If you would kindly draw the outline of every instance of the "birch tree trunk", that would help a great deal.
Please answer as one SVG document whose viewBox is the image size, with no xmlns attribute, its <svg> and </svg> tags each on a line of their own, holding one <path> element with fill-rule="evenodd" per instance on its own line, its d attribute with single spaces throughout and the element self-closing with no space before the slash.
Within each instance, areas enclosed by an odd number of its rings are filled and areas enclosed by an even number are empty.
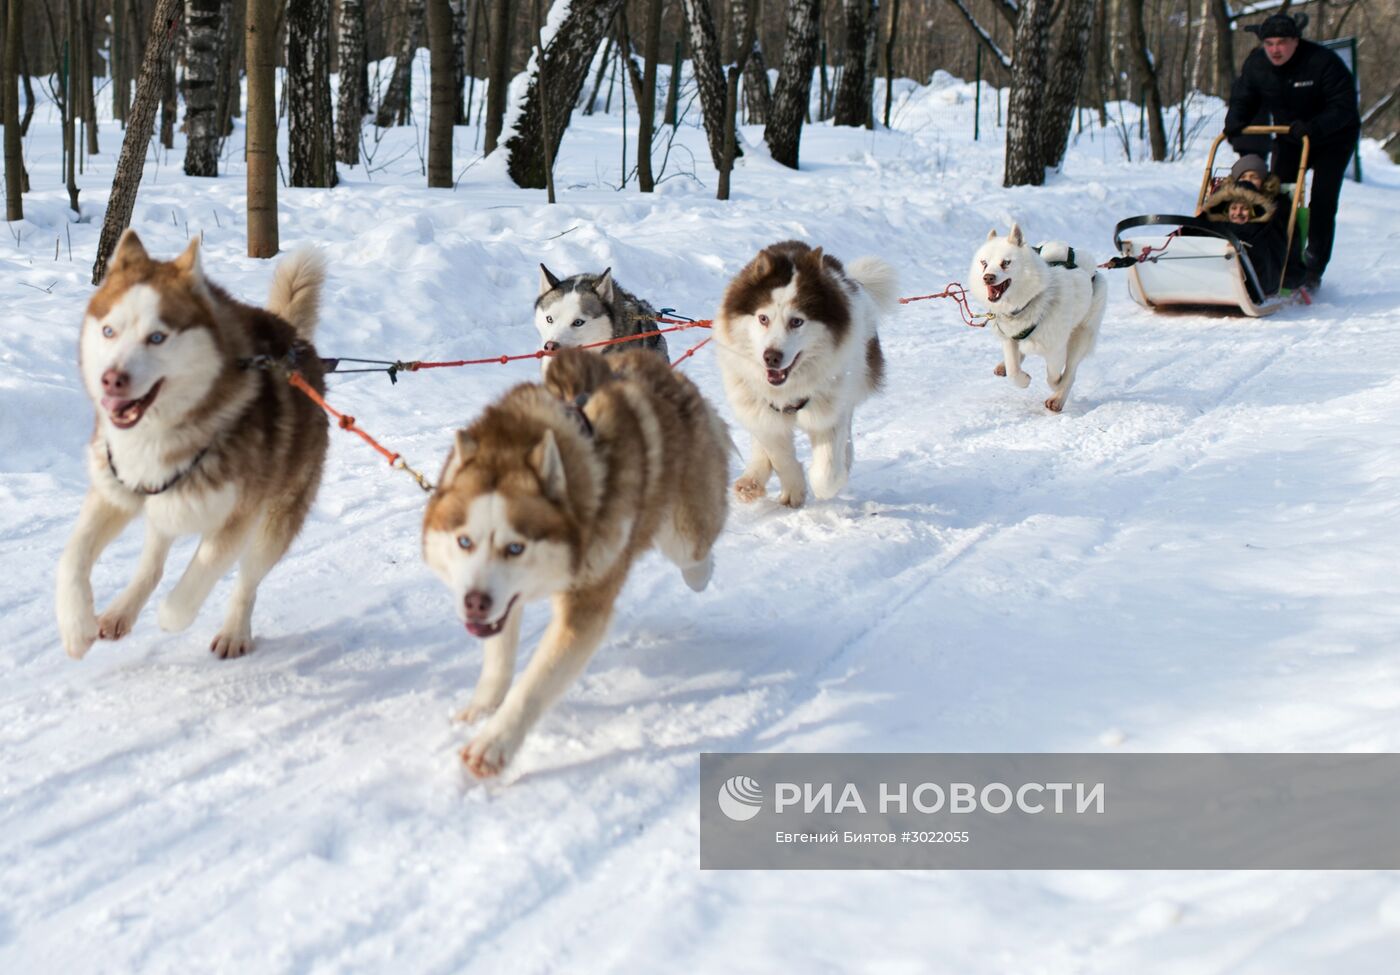
<svg viewBox="0 0 1400 975">
<path fill-rule="evenodd" d="M 136 89 L 136 95 L 127 119 L 127 126 L 118 160 L 98 245 L 92 280 L 93 285 L 99 284 L 105 275 L 107 262 L 121 234 L 129 224 L 143 172 L 148 145 L 152 137 L 164 79 L 164 65 L 180 24 L 181 0 L 157 0 Z"/>
<path fill-rule="evenodd" d="M 813 67 L 817 58 L 818 36 L 818 0 L 791 0 L 788 4 L 783 59 L 765 129 L 764 138 L 775 161 L 794 169 L 798 168 L 801 128 L 809 107 Z"/>
<path fill-rule="evenodd" d="M 1145 107 L 1147 116 L 1152 157 L 1154 161 L 1164 161 L 1167 156 L 1166 135 L 1157 72 L 1148 49 L 1144 16 L 1144 0 L 1127 0 L 1129 9 L 1131 45 L 1138 75 L 1145 89 L 1146 99 Z"/>
<path fill-rule="evenodd" d="M 289 158 L 289 184 L 295 187 L 333 187 L 336 182 L 333 123 L 330 93 L 329 48 L 329 0 L 297 0 L 287 7 L 287 66 Z"/>
<path fill-rule="evenodd" d="M 338 161 L 353 166 L 359 163 L 359 146 L 364 114 L 362 110 L 366 94 L 363 89 L 363 71 L 366 59 L 364 0 L 341 0 L 339 23 L 338 53 L 339 83 L 336 125 L 336 156 Z"/>
<path fill-rule="evenodd" d="M 277 211 L 277 96 L 275 79 L 277 16 L 278 0 L 248 0 L 246 23 L 246 42 L 248 86 L 247 113 L 247 219 L 248 257 L 270 258 L 279 251 L 279 233 Z"/>
<path fill-rule="evenodd" d="M 747 108 L 747 121 L 751 124 L 762 124 L 766 122 L 771 99 L 771 90 L 761 45 L 758 39 L 757 29 L 762 22 L 762 0 L 730 0 L 731 19 L 736 37 L 740 38 L 752 34 L 753 42 L 744 62 L 744 89 Z"/>
<path fill-rule="evenodd" d="M 495 151 L 501 139 L 510 78 L 511 37 L 515 13 L 509 0 L 493 0 L 490 22 L 490 47 L 488 63 L 488 84 L 483 151 L 486 156 Z"/>
<path fill-rule="evenodd" d="M 221 0 L 185 0 L 186 52 L 185 88 L 187 144 L 183 171 L 190 176 L 217 177 L 219 132 L 216 120 L 216 108 L 220 69 L 219 47 L 221 18 Z"/>
<path fill-rule="evenodd" d="M 726 95 L 724 75 L 721 63 L 718 40 L 709 0 L 682 0 L 687 26 L 691 52 L 692 66 L 700 99 L 704 126 L 713 163 L 718 170 L 724 166 L 724 124 Z"/>
<path fill-rule="evenodd" d="M 22 0 L 7 0 L 3 77 L 3 91 L 0 95 L 0 102 L 3 106 L 5 178 L 7 221 L 23 220 L 23 169 L 21 137 L 18 110 L 19 94 L 18 77 L 19 54 L 22 42 Z"/>
<path fill-rule="evenodd" d="M 450 188 L 453 183 L 453 142 L 454 126 L 458 116 L 458 103 L 453 90 L 459 92 L 457 60 L 454 56 L 456 18 L 449 0 L 429 0 L 427 13 L 430 54 L 430 110 L 428 144 L 428 187 Z"/>
<path fill-rule="evenodd" d="M 866 58 L 869 36 L 876 32 L 874 16 L 877 4 L 875 0 L 843 0 L 845 37 L 844 67 L 835 99 L 834 124 L 842 126 L 866 126 L 870 113 L 869 101 L 866 95 Z"/>
<path fill-rule="evenodd" d="M 1094 0 L 1063 0 L 1065 7 L 1062 16 L 1063 23 L 1049 80 L 1040 103 L 1040 119 L 1036 127 L 1040 137 L 1039 156 L 1043 168 L 1056 168 L 1062 160 L 1067 147 L 1079 93 L 1087 67 L 1095 4 Z"/>
<path fill-rule="evenodd" d="M 411 111 L 409 100 L 411 88 L 411 72 L 414 55 L 423 32 L 425 12 L 425 0 L 406 0 L 403 9 L 404 24 L 396 54 L 395 66 L 389 86 L 381 100 L 375 119 L 375 125 L 382 128 L 396 124 L 396 120 L 405 120 Z"/>
<path fill-rule="evenodd" d="M 1004 176 L 1004 186 L 1042 185 L 1045 177 L 1043 159 L 1039 138 L 1040 104 L 1046 84 L 1050 18 L 1052 7 L 1052 0 L 1022 0 L 1014 38 L 1014 54 L 1011 89 L 1008 104 Z"/>
<path fill-rule="evenodd" d="M 523 105 L 512 132 L 504 144 L 509 153 L 508 172 L 518 186 L 529 188 L 546 188 L 546 155 L 545 134 L 548 133 L 550 158 L 557 157 L 558 150 L 596 49 L 612 23 L 623 0 L 572 0 L 566 15 L 543 53 L 536 51 L 536 67 L 530 78 Z M 540 83 L 542 70 L 548 86 L 542 90 Z"/>
<path fill-rule="evenodd" d="M 243 49 L 245 39 L 244 20 L 246 9 L 245 0 L 222 0 L 222 20 L 220 35 L 220 45 L 219 92 L 216 113 L 219 134 L 223 139 L 233 134 L 233 119 L 241 114 Z"/>
</svg>

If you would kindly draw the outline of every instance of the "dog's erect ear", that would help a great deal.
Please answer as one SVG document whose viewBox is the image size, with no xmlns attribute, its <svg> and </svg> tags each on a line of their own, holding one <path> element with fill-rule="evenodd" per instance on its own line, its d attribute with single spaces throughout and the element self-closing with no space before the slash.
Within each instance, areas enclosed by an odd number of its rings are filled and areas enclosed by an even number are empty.
<svg viewBox="0 0 1400 975">
<path fill-rule="evenodd" d="M 1013 246 L 1020 247 L 1024 245 L 1024 237 L 1021 229 L 1017 223 L 1013 223 L 1009 237 L 1009 241 Z"/>
<path fill-rule="evenodd" d="M 823 269 L 824 263 L 824 251 L 822 247 L 818 246 L 810 251 L 807 256 L 807 260 L 815 273 L 820 274 Z"/>
<path fill-rule="evenodd" d="M 113 271 L 132 264 L 151 261 L 149 255 L 140 240 L 136 232 L 129 227 L 122 234 L 113 253 L 108 270 Z"/>
<path fill-rule="evenodd" d="M 773 258 L 767 250 L 762 250 L 749 265 L 748 276 L 752 281 L 758 281 L 768 276 L 773 268 Z"/>
<path fill-rule="evenodd" d="M 553 430 L 546 430 L 545 434 L 536 446 L 530 451 L 529 464 L 539 477 L 545 496 L 558 503 L 564 499 L 566 487 L 565 471 Z"/>
<path fill-rule="evenodd" d="M 600 299 L 606 304 L 611 305 L 614 301 L 614 284 L 610 267 L 605 269 L 594 284 L 593 289 Z"/>
<path fill-rule="evenodd" d="M 472 460 L 477 451 L 476 441 L 464 430 L 456 431 L 454 446 L 441 473 L 438 484 L 439 489 L 444 488 L 460 471 L 467 464 Z"/>
<path fill-rule="evenodd" d="M 200 238 L 194 237 L 190 241 L 186 248 L 172 263 L 177 270 L 197 281 L 201 281 L 203 277 L 200 256 Z"/>
<path fill-rule="evenodd" d="M 989 241 L 998 237 L 996 229 L 991 229 L 985 239 Z"/>
<path fill-rule="evenodd" d="M 546 266 L 540 263 L 540 292 L 541 296 L 559 285 L 560 279 L 553 274 Z"/>
</svg>

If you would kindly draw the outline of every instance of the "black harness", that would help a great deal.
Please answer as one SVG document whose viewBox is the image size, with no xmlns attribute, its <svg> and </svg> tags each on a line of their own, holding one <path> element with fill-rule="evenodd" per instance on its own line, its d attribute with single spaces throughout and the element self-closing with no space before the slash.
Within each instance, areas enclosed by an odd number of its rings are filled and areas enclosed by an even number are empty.
<svg viewBox="0 0 1400 975">
<path fill-rule="evenodd" d="M 195 469 L 210 448 L 206 446 L 197 453 L 187 466 L 179 470 L 160 486 L 153 488 L 148 488 L 140 485 L 133 487 L 122 480 L 115 466 L 114 459 L 109 445 L 105 445 L 109 471 L 117 482 L 133 493 L 148 496 L 155 496 L 163 493 L 176 485 Z"/>
<path fill-rule="evenodd" d="M 791 415 L 795 414 L 807 406 L 810 401 L 810 397 L 805 397 L 795 402 L 781 407 L 772 404 L 768 404 L 769 408 L 775 412 L 784 415 Z"/>
</svg>

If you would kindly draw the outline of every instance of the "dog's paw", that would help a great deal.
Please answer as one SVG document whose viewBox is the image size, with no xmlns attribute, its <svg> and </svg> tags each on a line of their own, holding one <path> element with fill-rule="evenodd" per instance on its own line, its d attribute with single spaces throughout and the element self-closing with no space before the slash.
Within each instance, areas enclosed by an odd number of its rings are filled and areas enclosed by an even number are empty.
<svg viewBox="0 0 1400 975">
<path fill-rule="evenodd" d="M 98 639 L 115 641 L 121 639 L 132 631 L 138 611 L 134 611 L 119 604 L 114 604 L 105 611 L 97 620 Z"/>
<path fill-rule="evenodd" d="M 1066 398 L 1062 395 L 1056 395 L 1045 400 L 1044 405 L 1047 410 L 1056 413 L 1060 413 L 1063 409 Z"/>
<path fill-rule="evenodd" d="M 765 496 L 767 487 L 756 478 L 751 476 L 744 476 L 734 483 L 734 493 L 742 503 L 751 503 Z"/>
<path fill-rule="evenodd" d="M 496 723 L 491 721 L 460 753 L 461 759 L 468 772 L 478 779 L 489 778 L 500 774 L 513 756 L 519 743 L 507 729 L 492 726 Z"/>
<path fill-rule="evenodd" d="M 779 504 L 794 509 L 801 508 L 806 502 L 806 490 L 805 485 L 799 485 L 791 489 L 784 487 L 777 496 Z"/>
<path fill-rule="evenodd" d="M 176 599 L 173 594 L 163 601 L 158 611 L 157 622 L 161 629 L 167 632 L 182 632 L 192 624 L 198 612 L 198 606 L 191 607 Z"/>
<path fill-rule="evenodd" d="M 1004 362 L 998 362 L 993 371 L 995 376 L 1004 378 L 1007 374 Z"/>
<path fill-rule="evenodd" d="M 1013 381 L 1017 387 L 1023 389 L 1028 387 L 1031 381 L 1030 375 L 1023 371 L 1012 377 Z"/>
<path fill-rule="evenodd" d="M 253 637 L 249 628 L 240 626 L 227 627 L 214 637 L 210 645 L 210 652 L 220 659 L 235 659 L 250 653 L 254 647 Z"/>
<path fill-rule="evenodd" d="M 60 617 L 59 628 L 61 641 L 68 656 L 74 660 L 82 659 L 99 637 L 99 624 L 93 613 L 89 609 L 86 613 L 80 612 L 67 613 Z"/>
</svg>

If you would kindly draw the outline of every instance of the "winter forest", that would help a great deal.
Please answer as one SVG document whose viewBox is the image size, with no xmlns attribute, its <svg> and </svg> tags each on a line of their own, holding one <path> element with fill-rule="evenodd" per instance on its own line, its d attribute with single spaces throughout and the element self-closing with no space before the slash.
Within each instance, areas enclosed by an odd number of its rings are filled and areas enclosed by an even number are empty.
<svg viewBox="0 0 1400 975">
<path fill-rule="evenodd" d="M 1400 498 L 1400 285 L 1400 0 L 147 0 L 0 0 L 0 93 L 6 216 L 0 258 L 0 973 L 931 972 L 961 975 L 1380 975 L 1394 971 L 1400 937 L 1400 875 L 1389 869 L 703 869 L 702 755 L 1400 753 Z M 593 652 L 499 768 L 471 767 L 466 754 L 495 718 L 478 699 L 490 676 L 519 685 L 559 632 L 546 597 L 492 620 L 479 593 L 450 594 L 431 559 L 470 555 L 470 533 L 430 529 L 429 506 L 480 445 L 457 434 L 521 388 L 542 389 L 544 296 L 579 274 L 666 332 L 659 350 L 732 438 L 708 584 L 658 546 L 636 556 Z M 1231 87 L 1262 42 L 1249 28 L 1278 13 L 1308 18 L 1302 34 L 1353 55 L 1362 131 L 1345 171 L 1326 280 L 1251 317 L 1233 304 L 1148 307 L 1131 275 L 1189 268 L 1204 238 L 1153 238 L 1160 264 L 1122 266 L 1121 224 L 1147 214 L 1186 222 L 1237 162 L 1223 135 Z M 782 477 L 743 494 L 757 440 L 725 369 L 736 353 L 717 335 L 730 288 L 766 247 L 803 240 L 888 293 L 858 367 L 882 380 L 846 419 L 848 481 L 794 503 Z M 153 498 L 212 488 L 190 520 L 229 504 L 235 477 L 281 491 L 315 467 L 299 530 L 252 595 L 241 587 L 245 562 L 205 560 L 198 531 L 168 538 L 147 514 L 112 520 L 85 546 L 95 486 L 131 476 L 121 446 L 155 430 L 190 439 L 188 459 L 126 487 Z M 131 346 L 181 366 L 152 381 L 101 365 L 103 286 L 147 259 L 212 285 L 203 296 L 282 314 L 298 341 L 280 358 L 158 329 Z M 1020 376 L 995 306 L 962 301 L 998 284 L 980 249 L 1010 244 L 1015 223 L 1029 245 L 1062 241 L 1099 298 L 1103 324 L 1060 411 L 1048 356 L 1028 353 Z M 247 402 L 310 409 L 324 444 L 221 458 L 233 434 L 193 442 L 198 425 L 162 419 L 186 380 L 222 410 L 237 383 L 310 361 L 286 270 L 322 261 L 312 398 L 280 381 Z M 611 444 L 578 399 L 564 396 L 556 434 Z M 759 383 L 791 391 L 798 363 L 763 351 Z M 166 606 L 206 566 L 203 596 L 175 626 Z M 799 472 L 838 453 L 801 431 L 793 447 Z M 775 424 L 812 413 L 806 393 L 755 411 Z M 252 642 L 220 653 L 235 608 L 253 621 Z M 530 449 L 541 492 L 560 489 L 551 453 Z M 492 656 L 513 625 L 519 661 Z M 63 584 L 87 555 L 87 589 Z"/>
</svg>

